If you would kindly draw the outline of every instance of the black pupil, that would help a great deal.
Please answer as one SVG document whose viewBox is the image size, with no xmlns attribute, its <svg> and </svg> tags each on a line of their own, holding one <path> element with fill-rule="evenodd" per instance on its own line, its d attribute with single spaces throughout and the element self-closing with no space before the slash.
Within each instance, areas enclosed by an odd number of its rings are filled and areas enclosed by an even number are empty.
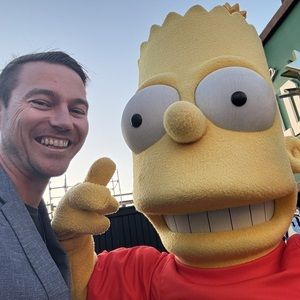
<svg viewBox="0 0 300 300">
<path fill-rule="evenodd" d="M 131 118 L 131 123 L 134 128 L 138 128 L 142 123 L 142 116 L 139 114 L 134 114 Z"/>
<path fill-rule="evenodd" d="M 231 97 L 231 101 L 234 105 L 239 107 L 244 105 L 245 104 L 247 100 L 247 96 L 244 92 L 240 91 L 237 91 L 233 93 Z"/>
</svg>

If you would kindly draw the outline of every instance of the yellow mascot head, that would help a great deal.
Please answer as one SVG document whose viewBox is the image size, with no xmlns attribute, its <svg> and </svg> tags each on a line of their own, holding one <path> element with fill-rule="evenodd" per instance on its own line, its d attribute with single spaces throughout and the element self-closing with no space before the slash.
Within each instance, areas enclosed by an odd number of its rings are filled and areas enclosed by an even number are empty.
<svg viewBox="0 0 300 300">
<path fill-rule="evenodd" d="M 297 192 L 292 169 L 299 171 L 299 143 L 296 139 L 284 140 L 275 98 L 261 41 L 254 28 L 245 21 L 245 13 L 240 11 L 239 7 L 226 4 L 207 11 L 199 6 L 194 6 L 183 16 L 171 12 L 161 26 L 153 25 L 148 41 L 142 44 L 139 62 L 139 89 L 125 107 L 122 119 L 122 129 L 125 140 L 133 152 L 134 196 L 135 207 L 148 217 L 158 232 L 166 249 L 176 255 L 177 259 L 188 265 L 202 267 L 228 266 L 252 260 L 269 252 L 278 245 L 289 225 L 294 212 Z"/>
</svg>

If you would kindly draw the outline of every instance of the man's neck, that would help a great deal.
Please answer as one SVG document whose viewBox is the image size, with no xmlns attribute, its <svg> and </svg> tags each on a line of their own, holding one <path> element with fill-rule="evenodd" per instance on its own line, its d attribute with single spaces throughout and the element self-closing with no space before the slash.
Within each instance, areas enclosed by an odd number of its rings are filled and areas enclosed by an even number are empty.
<svg viewBox="0 0 300 300">
<path fill-rule="evenodd" d="M 28 205 L 34 207 L 38 207 L 41 200 L 46 187 L 49 181 L 49 178 L 42 178 L 38 176 L 31 174 L 27 174 L 21 170 L 17 168 L 13 163 L 7 162 L 0 153 L 0 166 L 2 167 L 14 184 L 23 202 Z"/>
</svg>

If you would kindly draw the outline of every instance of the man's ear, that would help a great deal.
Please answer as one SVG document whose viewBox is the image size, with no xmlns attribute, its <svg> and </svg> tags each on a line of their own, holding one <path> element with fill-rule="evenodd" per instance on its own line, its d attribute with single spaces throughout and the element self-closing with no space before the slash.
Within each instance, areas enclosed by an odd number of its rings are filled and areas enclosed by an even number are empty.
<svg viewBox="0 0 300 300">
<path fill-rule="evenodd" d="M 296 173 L 300 173 L 300 140 L 297 138 L 293 136 L 287 136 L 289 137 L 285 137 L 286 150 L 287 150 L 288 157 L 290 161 L 291 167 L 293 171 L 294 175 Z"/>
</svg>

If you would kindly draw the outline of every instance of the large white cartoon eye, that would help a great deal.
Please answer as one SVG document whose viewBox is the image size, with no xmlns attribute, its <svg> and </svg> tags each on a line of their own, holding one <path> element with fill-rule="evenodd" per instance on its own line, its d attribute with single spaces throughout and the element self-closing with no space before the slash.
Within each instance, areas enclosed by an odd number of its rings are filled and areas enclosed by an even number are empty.
<svg viewBox="0 0 300 300">
<path fill-rule="evenodd" d="M 123 136 L 127 144 L 133 152 L 138 153 L 146 149 L 160 139 L 165 134 L 165 130 L 163 124 L 163 116 L 165 111 L 169 106 L 171 104 L 179 100 L 179 95 L 176 89 L 165 85 L 153 85 L 140 90 L 130 99 L 125 108 L 122 117 L 122 130 Z"/>
<path fill-rule="evenodd" d="M 208 75 L 201 81 L 197 87 L 195 95 L 196 103 L 206 117 L 219 127 L 226 129 L 240 131 L 260 131 L 265 130 L 272 126 L 275 115 L 276 107 L 275 97 L 272 87 L 262 76 L 250 69 L 242 67 L 226 67 L 213 72 Z"/>
</svg>

